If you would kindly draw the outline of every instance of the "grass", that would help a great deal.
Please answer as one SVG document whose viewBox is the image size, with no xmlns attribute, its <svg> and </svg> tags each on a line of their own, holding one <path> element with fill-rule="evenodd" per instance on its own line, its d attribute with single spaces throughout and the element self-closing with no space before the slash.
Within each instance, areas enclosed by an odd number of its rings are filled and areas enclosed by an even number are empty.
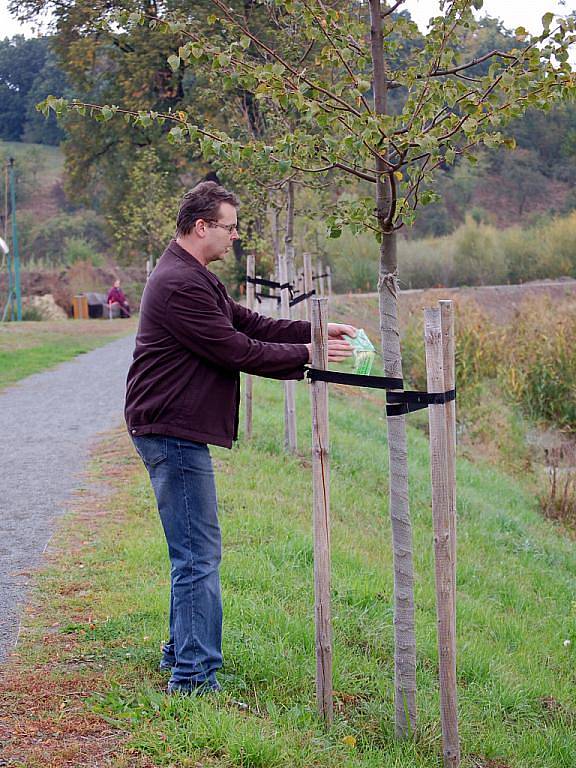
<svg viewBox="0 0 576 768">
<path fill-rule="evenodd" d="M 8 323 L 0 324 L 0 389 L 15 383 L 25 377 L 53 367 L 60 363 L 96 348 L 114 339 L 135 331 L 135 320 L 89 321 L 77 321 L 66 320 L 58 321 Z"/>
<path fill-rule="evenodd" d="M 62 176 L 64 165 L 64 156 L 62 151 L 59 147 L 33 143 L 15 142 L 0 140 L 0 157 L 8 158 L 13 157 L 15 161 L 22 160 L 29 162 L 32 158 L 39 167 L 39 174 L 43 185 L 47 185 L 53 183 Z"/>
<path fill-rule="evenodd" d="M 387 460 L 382 403 L 334 388 L 330 405 L 332 492 L 332 604 L 335 648 L 334 682 L 336 706 L 335 726 L 327 733 L 316 716 L 314 695 L 313 550 L 311 531 L 308 392 L 304 384 L 298 386 L 299 441 L 304 456 L 288 458 L 280 448 L 283 434 L 281 384 L 256 379 L 254 440 L 229 451 L 214 449 L 225 551 L 222 572 L 225 608 L 224 667 L 221 678 L 226 694 L 212 699 L 167 698 L 162 692 L 167 679 L 157 671 L 160 641 L 165 637 L 169 581 L 165 547 L 149 484 L 125 438 L 114 437 L 115 450 L 100 458 L 98 475 L 116 480 L 113 500 L 86 506 L 83 522 L 73 517 L 60 539 L 61 560 L 40 577 L 36 616 L 23 634 L 18 675 L 56 692 L 63 690 L 57 723 L 61 729 L 78 728 L 78 719 L 95 718 L 103 734 L 112 728 L 119 738 L 107 756 L 113 766 L 253 768 L 347 766 L 354 768 L 437 768 L 442 765 L 427 437 L 414 427 L 409 430 L 410 487 L 416 574 L 419 724 L 416 742 L 396 742 L 393 733 L 393 624 L 390 526 L 387 511 Z M 480 768 L 572 768 L 576 763 L 575 725 L 576 565 L 572 544 L 537 514 L 537 505 L 524 484 L 491 467 L 459 460 L 458 679 L 463 766 Z M 49 727 L 33 706 L 27 721 L 40 722 L 44 740 L 38 760 L 21 758 L 28 768 L 72 764 L 50 760 L 47 746 Z M 237 708 L 237 699 L 249 704 L 248 712 Z"/>
</svg>

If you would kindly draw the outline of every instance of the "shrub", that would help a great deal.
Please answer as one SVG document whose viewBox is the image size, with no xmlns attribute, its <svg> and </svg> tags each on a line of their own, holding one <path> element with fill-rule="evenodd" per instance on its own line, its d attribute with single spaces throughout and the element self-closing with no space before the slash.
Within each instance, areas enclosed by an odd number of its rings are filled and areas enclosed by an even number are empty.
<svg viewBox="0 0 576 768">
<path fill-rule="evenodd" d="M 322 250 L 328 253 L 328 259 L 333 272 L 333 289 L 336 293 L 351 292 L 374 292 L 377 288 L 379 265 L 379 245 L 375 237 L 370 233 L 365 233 L 354 235 L 349 231 L 345 230 L 340 238 L 332 239 L 326 238 L 322 245 Z"/>
<path fill-rule="evenodd" d="M 454 243 L 453 238 L 448 237 L 440 238 L 427 238 L 419 240 L 410 240 L 400 239 L 398 246 L 399 276 L 401 286 L 409 288 L 426 288 L 431 287 L 453 285 L 454 263 L 453 259 Z"/>
<path fill-rule="evenodd" d="M 94 251 L 93 245 L 88 241 L 81 237 L 69 237 L 65 239 L 61 254 L 61 262 L 66 265 L 71 265 L 79 261 L 89 262 L 94 266 L 102 266 L 102 257 Z"/>
<path fill-rule="evenodd" d="M 458 229 L 454 235 L 454 280 L 457 285 L 491 285 L 500 284 L 507 281 L 507 269 L 503 251 L 501 234 L 493 227 L 477 223 L 470 217 L 463 226 Z"/>
</svg>

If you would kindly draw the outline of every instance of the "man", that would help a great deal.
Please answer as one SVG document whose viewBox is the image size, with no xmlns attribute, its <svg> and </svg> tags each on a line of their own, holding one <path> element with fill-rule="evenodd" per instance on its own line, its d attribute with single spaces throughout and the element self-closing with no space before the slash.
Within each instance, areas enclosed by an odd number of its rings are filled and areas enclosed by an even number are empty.
<svg viewBox="0 0 576 768">
<path fill-rule="evenodd" d="M 200 692 L 220 689 L 215 674 L 221 666 L 222 611 L 219 575 L 221 544 L 213 470 L 207 443 L 230 448 L 237 435 L 241 371 L 278 379 L 303 379 L 305 364 L 311 360 L 310 327 L 308 322 L 268 319 L 250 311 L 232 300 L 218 277 L 206 268 L 209 264 L 225 258 L 237 237 L 237 197 L 211 180 L 198 185 L 184 196 L 178 215 L 176 237 L 169 245 L 150 276 L 143 294 L 133 362 L 128 375 L 125 415 L 131 436 L 150 476 L 169 550 L 171 565 L 170 638 L 163 648 L 161 667 L 172 670 L 167 692 Z M 329 360 L 336 363 L 353 354 L 343 335 L 357 333 L 352 326 L 329 324 Z"/>
<path fill-rule="evenodd" d="M 107 300 L 108 305 L 115 304 L 119 306 L 120 314 L 121 319 L 130 317 L 130 308 L 125 295 L 120 286 L 120 280 L 118 279 L 114 281 L 113 286 L 108 293 Z"/>
</svg>

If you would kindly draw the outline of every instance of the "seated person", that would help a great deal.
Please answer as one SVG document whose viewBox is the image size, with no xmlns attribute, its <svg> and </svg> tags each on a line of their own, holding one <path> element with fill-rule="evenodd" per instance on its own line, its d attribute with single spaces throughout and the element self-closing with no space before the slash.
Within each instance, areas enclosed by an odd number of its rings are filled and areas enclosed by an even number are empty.
<svg viewBox="0 0 576 768">
<path fill-rule="evenodd" d="M 130 308 L 124 293 L 120 288 L 120 281 L 118 278 L 114 283 L 108 294 L 107 301 L 108 304 L 117 304 L 120 309 L 120 318 L 126 318 L 131 316 Z"/>
</svg>

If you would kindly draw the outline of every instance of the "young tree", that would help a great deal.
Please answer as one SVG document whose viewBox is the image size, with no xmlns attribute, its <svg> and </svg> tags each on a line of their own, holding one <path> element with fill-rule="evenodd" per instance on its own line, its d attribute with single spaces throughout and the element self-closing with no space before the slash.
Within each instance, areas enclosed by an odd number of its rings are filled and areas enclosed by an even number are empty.
<svg viewBox="0 0 576 768">
<path fill-rule="evenodd" d="M 380 243 L 380 320 L 385 376 L 402 378 L 397 309 L 398 287 L 396 231 L 413 222 L 417 208 L 438 198 L 430 188 L 437 168 L 452 165 L 463 154 L 474 162 L 474 149 L 511 144 L 499 130 L 529 107 L 544 109 L 574 89 L 574 80 L 568 60 L 568 48 L 575 40 L 573 19 L 544 14 L 542 34 L 535 36 L 518 27 L 514 47 L 508 50 L 495 49 L 475 58 L 467 59 L 460 44 L 477 25 L 472 9 L 481 7 L 482 0 L 440 0 L 441 11 L 422 36 L 407 14 L 400 13 L 404 0 L 388 4 L 375 0 L 344 3 L 333 0 L 266 0 L 257 6 L 268 13 L 268 27 L 251 25 L 250 2 L 237 11 L 223 0 L 211 0 L 214 12 L 201 23 L 190 19 L 165 18 L 166 28 L 182 34 L 186 41 L 168 61 L 175 71 L 187 67 L 220 72 L 222 89 L 240 88 L 289 117 L 296 116 L 296 129 L 260 139 L 241 140 L 213 124 L 198 124 L 189 113 L 139 112 L 114 105 L 88 107 L 103 121 L 122 113 L 139 125 L 151 119 L 174 122 L 169 134 L 174 142 L 198 144 L 205 157 L 269 173 L 271 164 L 286 180 L 292 173 L 350 176 L 372 183 L 374 195 L 343 201 L 327 219 L 332 236 L 338 237 L 344 224 L 356 231 L 372 229 Z M 416 672 L 411 528 L 408 501 L 406 434 L 404 416 L 387 417 L 390 464 L 390 511 L 393 533 L 395 600 L 396 730 L 401 736 L 414 732 L 416 725 Z M 62 100 L 48 99 L 43 107 L 62 111 L 67 105 Z M 71 109 L 86 110 L 86 105 L 72 101 Z M 144 23 L 146 16 L 133 13 L 132 19 Z"/>
</svg>

